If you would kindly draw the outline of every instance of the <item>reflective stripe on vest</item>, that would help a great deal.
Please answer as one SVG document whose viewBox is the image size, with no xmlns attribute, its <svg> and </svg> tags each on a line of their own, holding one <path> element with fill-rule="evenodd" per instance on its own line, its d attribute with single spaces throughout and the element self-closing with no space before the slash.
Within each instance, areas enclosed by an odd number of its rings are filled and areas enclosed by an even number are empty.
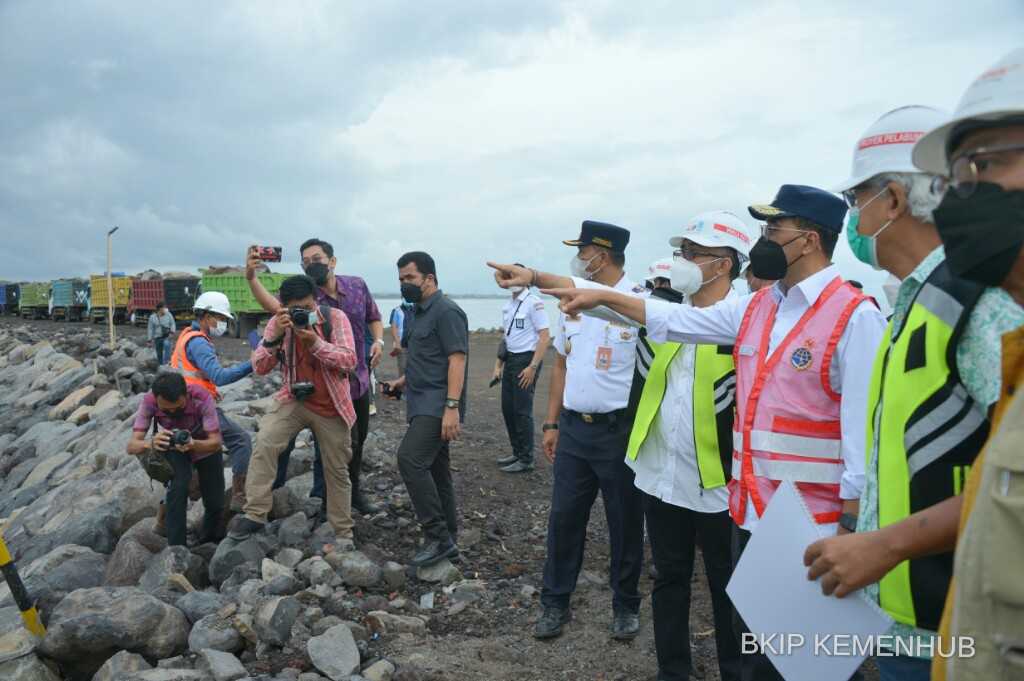
<svg viewBox="0 0 1024 681">
<path fill-rule="evenodd" d="M 836 439 L 829 439 L 809 437 L 766 431 L 755 430 L 750 432 L 750 449 L 766 451 L 790 455 L 834 460 L 841 458 L 841 441 Z M 743 451 L 743 433 L 733 432 L 734 447 L 735 451 Z"/>
<path fill-rule="evenodd" d="M 183 375 L 187 384 L 197 385 L 208 391 L 216 400 L 221 399 L 216 384 L 209 380 L 204 373 L 189 360 L 186 350 L 188 343 L 195 338 L 201 337 L 209 341 L 209 337 L 201 331 L 190 328 L 180 334 L 170 360 L 170 367 Z"/>
<path fill-rule="evenodd" d="M 760 458 L 753 458 L 752 463 L 753 471 L 756 476 L 779 482 L 786 480 L 798 482 L 817 484 L 839 484 L 845 467 L 840 463 L 826 463 Z M 732 476 L 738 479 L 742 466 L 741 459 L 733 457 Z"/>
<path fill-rule="evenodd" d="M 693 390 L 694 441 L 701 487 L 708 490 L 726 485 L 726 461 L 730 455 L 728 435 L 733 426 L 735 379 L 731 349 L 712 345 L 696 345 Z M 641 397 L 627 449 L 627 456 L 635 461 L 643 443 L 647 438 L 658 414 L 667 388 L 667 370 L 683 346 L 679 343 L 649 343 L 655 352 Z"/>
<path fill-rule="evenodd" d="M 989 423 L 983 408 L 974 402 L 962 384 L 955 364 L 958 341 L 983 288 L 953 277 L 944 262 L 928 278 L 913 301 L 902 326 L 897 332 L 890 321 L 885 342 L 876 356 L 869 393 L 867 432 L 867 466 L 877 458 L 879 528 L 889 526 L 959 493 L 963 471 L 973 461 L 987 436 Z M 952 571 L 952 553 L 947 553 L 900 563 L 880 580 L 880 605 L 897 621 L 907 625 L 937 630 Z"/>
</svg>

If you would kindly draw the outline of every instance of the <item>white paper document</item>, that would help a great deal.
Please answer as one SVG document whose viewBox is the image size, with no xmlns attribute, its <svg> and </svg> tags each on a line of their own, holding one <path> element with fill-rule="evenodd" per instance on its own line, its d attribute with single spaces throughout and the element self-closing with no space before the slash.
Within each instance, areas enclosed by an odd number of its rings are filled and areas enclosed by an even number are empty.
<svg viewBox="0 0 1024 681">
<path fill-rule="evenodd" d="M 779 487 L 749 541 L 727 587 L 727 592 L 737 610 L 768 656 L 786 681 L 844 681 L 854 673 L 868 655 L 865 648 L 890 629 L 892 620 L 859 591 L 840 599 L 822 594 L 819 581 L 809 581 L 803 559 L 806 548 L 820 537 L 817 526 L 791 483 L 783 482 Z"/>
</svg>

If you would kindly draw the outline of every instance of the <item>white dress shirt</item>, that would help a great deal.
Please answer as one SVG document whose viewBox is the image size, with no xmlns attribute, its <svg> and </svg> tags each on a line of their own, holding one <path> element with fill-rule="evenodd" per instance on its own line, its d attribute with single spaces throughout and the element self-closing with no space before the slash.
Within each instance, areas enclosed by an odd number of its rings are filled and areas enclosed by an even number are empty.
<svg viewBox="0 0 1024 681">
<path fill-rule="evenodd" d="M 583 413 L 608 413 L 627 407 L 635 367 L 638 330 L 635 326 L 618 322 L 611 322 L 585 315 L 572 319 L 561 313 L 559 319 L 554 345 L 557 352 L 566 358 L 566 372 L 563 408 Z M 647 290 L 623 276 L 613 289 L 621 293 L 638 296 L 643 296 Z M 602 286 L 579 278 L 572 278 L 578 288 L 592 288 Z"/>
<path fill-rule="evenodd" d="M 535 351 L 539 338 L 539 332 L 549 328 L 549 323 L 543 301 L 530 289 L 525 289 L 505 303 L 502 313 L 506 345 L 508 353 L 522 353 Z"/>
<path fill-rule="evenodd" d="M 833 390 L 842 396 L 840 410 L 841 434 L 841 448 L 845 469 L 840 482 L 840 497 L 844 499 L 859 499 L 864 483 L 866 426 L 868 395 L 874 359 L 885 330 L 885 319 L 873 303 L 866 301 L 856 308 L 843 332 L 830 365 L 830 383 Z M 745 312 L 752 298 L 753 294 L 723 301 L 707 308 L 696 308 L 653 300 L 646 301 L 646 324 L 649 338 L 656 343 L 667 340 L 690 343 L 734 344 Z M 770 291 L 779 304 L 769 342 L 769 353 L 774 351 L 827 286 L 839 274 L 836 266 L 832 265 L 800 282 L 785 293 L 778 283 Z M 750 499 L 742 528 L 751 531 L 757 525 L 757 516 Z"/>
<path fill-rule="evenodd" d="M 693 404 L 696 345 L 688 343 L 682 346 L 668 367 L 665 392 L 658 412 L 646 438 L 639 450 L 636 460 L 626 459 L 626 463 L 635 471 L 635 484 L 638 489 L 666 503 L 704 513 L 716 513 L 728 510 L 728 490 L 726 486 L 710 489 L 702 489 L 694 439 Z M 734 290 L 730 289 L 725 301 L 740 298 Z"/>
</svg>

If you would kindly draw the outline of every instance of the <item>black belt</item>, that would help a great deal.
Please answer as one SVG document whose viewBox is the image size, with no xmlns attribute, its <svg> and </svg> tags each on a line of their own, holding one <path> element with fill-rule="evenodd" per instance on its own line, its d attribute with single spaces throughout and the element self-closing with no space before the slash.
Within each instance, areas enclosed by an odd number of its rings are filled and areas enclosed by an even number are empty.
<svg viewBox="0 0 1024 681">
<path fill-rule="evenodd" d="M 598 424 L 605 423 L 614 424 L 625 416 L 628 409 L 624 408 L 613 412 L 603 413 L 583 413 L 567 409 L 563 410 L 563 414 L 570 417 L 576 418 L 588 424 Z"/>
</svg>

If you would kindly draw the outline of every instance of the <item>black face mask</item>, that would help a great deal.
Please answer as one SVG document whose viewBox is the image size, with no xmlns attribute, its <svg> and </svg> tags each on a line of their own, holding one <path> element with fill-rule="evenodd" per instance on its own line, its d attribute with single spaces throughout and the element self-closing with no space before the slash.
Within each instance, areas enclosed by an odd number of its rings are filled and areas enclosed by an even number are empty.
<svg viewBox="0 0 1024 681">
<path fill-rule="evenodd" d="M 800 235 L 781 245 L 762 236 L 756 243 L 749 253 L 750 261 L 750 266 L 754 276 L 766 280 L 782 280 L 786 275 L 790 264 L 788 260 L 783 247 L 805 235 Z M 793 263 L 800 259 L 801 255 Z"/>
<path fill-rule="evenodd" d="M 940 205 L 933 213 L 937 230 L 943 243 L 950 268 L 955 275 L 991 287 L 1000 286 L 1007 278 L 1024 247 L 1024 190 L 1007 191 L 995 183 L 980 182 L 969 197 L 961 198 L 952 190 L 948 191 Z"/>
<path fill-rule="evenodd" d="M 419 303 L 422 299 L 423 293 L 421 285 L 403 282 L 401 285 L 401 295 L 403 299 L 413 304 Z"/>
<path fill-rule="evenodd" d="M 313 280 L 316 285 L 321 286 L 325 285 L 328 277 L 329 269 L 328 265 L 324 263 L 314 262 L 307 266 L 304 271 Z"/>
<path fill-rule="evenodd" d="M 658 298 L 669 302 L 678 304 L 683 302 L 684 297 L 683 294 L 673 289 L 667 288 L 656 288 L 651 291 L 651 297 Z"/>
</svg>

